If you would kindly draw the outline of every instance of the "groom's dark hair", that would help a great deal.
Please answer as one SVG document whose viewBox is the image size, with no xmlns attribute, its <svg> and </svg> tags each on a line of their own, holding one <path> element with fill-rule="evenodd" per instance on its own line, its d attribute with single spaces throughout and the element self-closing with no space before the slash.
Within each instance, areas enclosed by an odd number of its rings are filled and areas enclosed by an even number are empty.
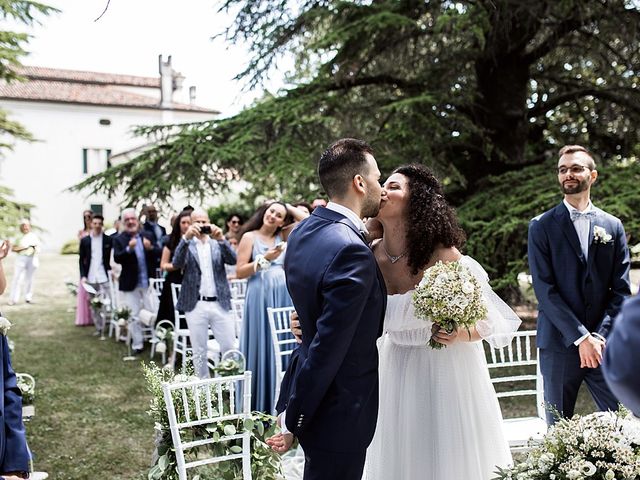
<svg viewBox="0 0 640 480">
<path fill-rule="evenodd" d="M 372 148 L 365 142 L 359 139 L 345 138 L 335 142 L 326 149 L 321 156 L 318 165 L 318 174 L 319 180 L 324 190 L 330 199 L 334 197 L 340 197 L 346 194 L 349 188 L 350 183 L 355 175 L 365 175 L 368 171 L 368 167 L 366 154 L 374 155 Z"/>
</svg>

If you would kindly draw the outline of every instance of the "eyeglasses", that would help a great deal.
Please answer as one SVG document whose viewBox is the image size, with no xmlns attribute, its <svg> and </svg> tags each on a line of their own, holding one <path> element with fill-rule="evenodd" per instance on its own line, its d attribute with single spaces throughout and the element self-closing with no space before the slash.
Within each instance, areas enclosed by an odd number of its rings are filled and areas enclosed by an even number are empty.
<svg viewBox="0 0 640 480">
<path fill-rule="evenodd" d="M 586 169 L 590 170 L 588 167 L 580 165 L 574 165 L 570 167 L 558 167 L 557 171 L 559 175 L 564 175 L 570 172 L 572 174 L 580 174 Z"/>
<path fill-rule="evenodd" d="M 240 221 L 236 220 L 232 220 L 228 223 L 235 224 L 240 224 Z"/>
</svg>

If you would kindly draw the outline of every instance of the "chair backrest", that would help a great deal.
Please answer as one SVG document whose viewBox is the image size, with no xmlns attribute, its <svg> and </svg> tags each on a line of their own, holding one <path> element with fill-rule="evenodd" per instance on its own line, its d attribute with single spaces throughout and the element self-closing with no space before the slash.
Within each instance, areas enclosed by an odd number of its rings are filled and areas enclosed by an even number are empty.
<svg viewBox="0 0 640 480">
<path fill-rule="evenodd" d="M 150 286 L 158 297 L 159 298 L 160 298 L 163 288 L 165 279 L 163 278 L 149 278 L 149 284 Z"/>
<path fill-rule="evenodd" d="M 247 279 L 235 279 L 229 281 L 231 294 L 232 299 L 244 299 L 246 295 L 247 285 Z"/>
<path fill-rule="evenodd" d="M 111 274 L 108 275 L 109 286 L 111 297 L 112 311 L 116 310 L 120 307 L 119 296 L 119 292 L 116 286 L 116 284 Z"/>
<path fill-rule="evenodd" d="M 282 360 L 289 357 L 297 344 L 296 340 L 290 330 L 291 320 L 291 314 L 295 311 L 293 307 L 272 308 L 267 308 L 272 340 L 274 348 L 276 371 L 279 383 L 284 375 L 285 370 L 283 361 Z"/>
<path fill-rule="evenodd" d="M 187 469 L 241 459 L 243 479 L 251 480 L 250 447 L 251 432 L 244 428 L 244 420 L 250 418 L 251 398 L 251 372 L 247 371 L 242 375 L 162 384 L 163 391 L 177 463 L 177 469 L 180 480 L 187 480 Z M 222 454 L 216 455 L 212 448 L 217 442 L 228 446 Z M 236 396 L 242 391 L 242 411 L 236 411 Z M 228 428 L 232 424 L 240 428 Z"/>
<path fill-rule="evenodd" d="M 236 337 L 240 337 L 242 329 L 244 313 L 245 299 L 243 298 L 235 298 L 231 300 L 231 311 L 234 321 Z"/>
<path fill-rule="evenodd" d="M 185 315 L 176 308 L 177 303 L 181 288 L 181 284 L 171 283 L 171 291 L 173 304 L 174 308 L 175 326 L 176 330 L 181 329 L 181 324 L 186 324 L 186 319 Z"/>
<path fill-rule="evenodd" d="M 515 332 L 512 340 L 507 346 L 500 348 L 493 348 L 487 345 L 488 350 L 487 361 L 492 383 L 497 387 L 502 385 L 507 388 L 496 388 L 496 394 L 498 398 L 529 396 L 535 396 L 537 414 L 540 418 L 545 419 L 542 378 L 538 362 L 538 352 L 536 346 L 536 330 L 530 330 Z M 535 383 L 535 388 L 530 387 Z"/>
</svg>

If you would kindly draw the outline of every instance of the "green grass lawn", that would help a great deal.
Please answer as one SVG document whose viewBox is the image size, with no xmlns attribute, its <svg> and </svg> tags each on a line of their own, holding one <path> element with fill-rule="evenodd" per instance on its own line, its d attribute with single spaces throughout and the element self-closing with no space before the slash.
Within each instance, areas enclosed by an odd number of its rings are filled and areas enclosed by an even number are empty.
<svg viewBox="0 0 640 480">
<path fill-rule="evenodd" d="M 37 271 L 34 305 L 21 304 L 7 307 L 8 291 L 2 298 L 2 313 L 14 323 L 9 336 L 17 345 L 12 359 L 15 371 L 31 373 L 36 379 L 36 416 L 27 426 L 28 441 L 35 457 L 36 470 L 48 471 L 55 480 L 100 478 L 119 479 L 136 479 L 145 477 L 153 447 L 153 423 L 146 413 L 150 396 L 146 390 L 139 362 L 123 362 L 122 357 L 127 353 L 124 344 L 110 339 L 102 341 L 92 335 L 93 327 L 75 327 L 75 297 L 69 294 L 64 284 L 65 279 L 77 279 L 77 256 L 42 255 L 41 268 Z M 11 262 L 6 261 L 5 269 L 10 277 L 12 272 Z"/>
<path fill-rule="evenodd" d="M 8 292 L 2 297 L 2 311 L 14 324 L 10 336 L 17 346 L 12 359 L 15 370 L 32 374 L 36 379 L 36 416 L 27 426 L 28 439 L 35 456 L 35 469 L 49 472 L 51 478 L 56 480 L 77 479 L 145 479 L 153 448 L 153 423 L 146 413 L 150 396 L 146 390 L 139 362 L 123 362 L 121 358 L 127 354 L 124 344 L 111 340 L 101 341 L 92 335 L 93 327 L 74 327 L 75 297 L 69 294 L 64 284 L 65 279 L 78 280 L 77 256 L 42 255 L 40 268 L 36 274 L 35 304 L 7 306 Z M 502 402 L 505 417 L 536 414 L 533 399 L 526 398 Z M 595 408 L 585 388 L 580 393 L 577 413 L 589 413 Z M 4 261 L 9 283 L 12 273 L 12 260 Z"/>
</svg>

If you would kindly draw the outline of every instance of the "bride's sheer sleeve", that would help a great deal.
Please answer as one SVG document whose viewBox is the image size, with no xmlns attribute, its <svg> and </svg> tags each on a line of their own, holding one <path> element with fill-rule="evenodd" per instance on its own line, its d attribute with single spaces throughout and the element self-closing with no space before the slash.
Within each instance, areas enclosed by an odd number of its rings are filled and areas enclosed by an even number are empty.
<svg viewBox="0 0 640 480">
<path fill-rule="evenodd" d="M 521 324 L 521 320 L 516 314 L 491 288 L 488 275 L 482 266 L 475 260 L 468 256 L 464 258 L 464 263 L 478 281 L 482 289 L 488 312 L 486 319 L 477 322 L 476 329 L 481 337 L 486 341 L 494 348 L 502 348 L 509 344 Z"/>
</svg>

